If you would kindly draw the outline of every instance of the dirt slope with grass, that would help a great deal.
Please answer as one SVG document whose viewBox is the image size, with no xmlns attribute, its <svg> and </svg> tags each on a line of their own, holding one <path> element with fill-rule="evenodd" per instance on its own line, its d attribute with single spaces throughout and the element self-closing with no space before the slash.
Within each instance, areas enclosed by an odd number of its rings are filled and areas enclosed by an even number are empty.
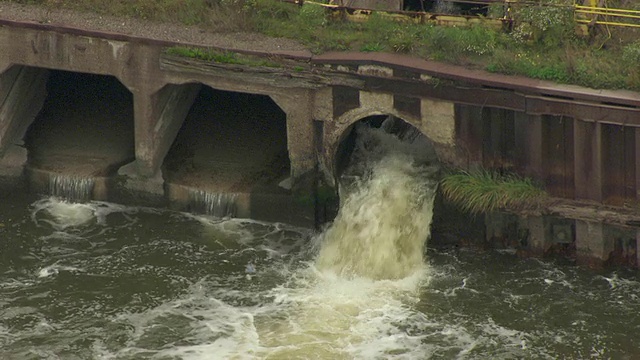
<svg viewBox="0 0 640 360">
<path fill-rule="evenodd" d="M 296 51 L 307 50 L 304 46 L 294 40 L 281 38 L 274 38 L 256 33 L 230 33 L 216 32 L 195 26 L 188 26 L 170 23 L 159 23 L 131 18 L 125 18 L 73 11 L 68 9 L 48 8 L 42 6 L 24 5 L 7 2 L 0 2 L 0 18 L 10 20 L 62 25 L 92 30 L 110 32 L 176 42 L 242 50 L 272 51 Z"/>
</svg>

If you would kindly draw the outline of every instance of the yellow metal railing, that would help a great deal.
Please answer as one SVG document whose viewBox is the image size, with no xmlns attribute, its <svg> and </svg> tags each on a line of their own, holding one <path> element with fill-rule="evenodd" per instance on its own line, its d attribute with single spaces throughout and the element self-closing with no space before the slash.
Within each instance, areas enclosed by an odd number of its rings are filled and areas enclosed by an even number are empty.
<svg viewBox="0 0 640 360">
<path fill-rule="evenodd" d="M 598 0 L 583 0 L 578 2 L 573 0 L 574 19 L 578 24 L 589 25 L 607 25 L 640 28 L 640 10 L 610 8 L 606 6 L 598 6 Z M 400 20 L 423 21 L 435 21 L 439 23 L 454 25 L 461 25 L 474 22 L 474 16 L 468 16 L 437 14 L 433 14 L 421 12 L 413 12 L 398 10 L 400 11 L 381 11 Z M 505 15 L 499 19 L 482 19 L 485 23 L 493 21 L 511 21 L 511 7 L 513 3 L 523 6 L 550 6 L 571 7 L 570 3 L 565 5 L 541 4 L 531 0 L 442 0 L 452 2 L 484 4 L 503 4 L 505 8 Z M 336 10 L 347 8 L 333 2 L 325 3 L 312 0 L 279 0 L 300 5 L 307 3 L 317 5 Z M 374 10 L 354 9 L 359 11 L 346 17 L 356 21 L 363 21 Z"/>
<path fill-rule="evenodd" d="M 585 5 L 579 5 L 574 2 L 574 7 L 575 21 L 582 24 L 596 24 L 629 27 L 635 27 L 640 28 L 640 11 L 636 10 L 619 9 L 595 6 L 597 5 L 591 1 L 589 6 Z"/>
</svg>

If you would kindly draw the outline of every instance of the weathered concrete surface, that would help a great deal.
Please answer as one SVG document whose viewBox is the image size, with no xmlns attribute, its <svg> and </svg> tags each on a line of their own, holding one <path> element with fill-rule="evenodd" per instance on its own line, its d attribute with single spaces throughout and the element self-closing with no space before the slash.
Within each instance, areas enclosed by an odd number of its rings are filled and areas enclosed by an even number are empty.
<svg viewBox="0 0 640 360">
<path fill-rule="evenodd" d="M 137 137 L 136 150 L 136 162 L 124 166 L 119 170 L 119 174 L 131 177 L 137 177 L 141 176 L 151 178 L 159 171 L 160 167 L 188 113 L 201 87 L 201 84 L 187 84 L 183 85 L 167 85 L 147 99 L 137 99 L 139 103 L 147 104 L 149 106 L 138 106 L 137 117 L 145 119 L 135 123 L 145 122 L 149 120 L 155 120 L 155 126 L 151 129 L 151 133 L 146 136 Z"/>
<path fill-rule="evenodd" d="M 309 90 L 304 90 L 294 93 L 273 95 L 272 98 L 286 114 L 286 121 L 287 127 L 286 131 L 287 141 L 287 145 L 291 169 L 290 174 L 294 180 L 293 187 L 297 185 L 295 181 L 303 177 L 304 174 L 315 170 L 318 162 L 316 149 L 317 145 L 313 117 L 315 101 L 313 92 Z"/>
<path fill-rule="evenodd" d="M 46 97 L 46 83 L 48 76 L 48 70 L 19 66 L 13 66 L 0 76 L 0 177 L 18 177 L 22 174 L 23 168 L 27 161 L 27 152 L 25 148 L 23 139 L 28 127 L 33 121 L 42 107 Z"/>
<path fill-rule="evenodd" d="M 551 245 L 551 242 L 548 235 L 549 231 L 546 225 L 543 217 L 535 217 L 531 216 L 523 219 L 523 226 L 528 230 L 529 236 L 529 254 L 538 257 L 542 257 L 547 252 Z"/>
<path fill-rule="evenodd" d="M 575 136 L 574 135 L 575 147 L 575 178 L 576 198 L 589 200 L 602 201 L 602 147 L 601 124 L 593 122 L 576 122 L 574 126 Z"/>
<path fill-rule="evenodd" d="M 610 239 L 605 236 L 604 227 L 602 223 L 595 223 L 578 220 L 576 223 L 576 261 L 580 264 L 595 268 L 602 267 L 609 258 L 613 249 L 613 245 Z"/>
</svg>

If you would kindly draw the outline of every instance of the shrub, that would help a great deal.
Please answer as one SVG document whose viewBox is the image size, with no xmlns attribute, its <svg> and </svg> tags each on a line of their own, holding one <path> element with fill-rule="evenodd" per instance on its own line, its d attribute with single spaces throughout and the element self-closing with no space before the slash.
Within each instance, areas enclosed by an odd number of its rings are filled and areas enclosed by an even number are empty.
<svg viewBox="0 0 640 360">
<path fill-rule="evenodd" d="M 640 41 L 636 41 L 626 45 L 623 49 L 622 55 L 622 59 L 627 65 L 632 66 L 640 66 Z"/>
<path fill-rule="evenodd" d="M 514 40 L 521 43 L 530 42 L 547 47 L 553 47 L 560 46 L 569 42 L 574 38 L 575 24 L 573 17 L 573 13 L 570 0 L 541 0 L 538 6 L 530 4 L 514 6 L 514 10 L 512 14 L 515 24 L 512 35 Z"/>
</svg>

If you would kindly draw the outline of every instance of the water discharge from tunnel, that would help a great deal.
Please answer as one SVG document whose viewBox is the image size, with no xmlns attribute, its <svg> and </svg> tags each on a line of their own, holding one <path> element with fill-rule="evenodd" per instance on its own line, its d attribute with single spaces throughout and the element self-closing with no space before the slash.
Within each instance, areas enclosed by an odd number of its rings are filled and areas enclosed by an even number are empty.
<svg viewBox="0 0 640 360">
<path fill-rule="evenodd" d="M 411 130 L 399 119 L 389 118 L 377 127 L 372 127 L 364 121 L 355 127 L 355 145 L 340 182 L 341 206 L 335 221 L 315 239 L 315 258 L 308 267 L 287 270 L 288 282 L 271 290 L 269 295 L 274 297 L 277 310 L 271 310 L 268 316 L 255 316 L 253 321 L 260 344 L 259 358 L 282 358 L 359 359 L 387 358 L 392 354 L 407 358 L 419 358 L 424 352 L 421 336 L 408 336 L 402 324 L 419 323 L 420 314 L 413 310 L 420 287 L 428 280 L 428 270 L 423 257 L 430 232 L 437 173 L 436 159 L 424 137 Z"/>
<path fill-rule="evenodd" d="M 319 269 L 330 270 L 347 277 L 361 276 L 373 279 L 402 279 L 423 268 L 423 256 L 425 241 L 429 238 L 436 184 L 437 166 L 433 165 L 436 159 L 426 139 L 416 129 L 393 117 L 388 117 L 379 128 L 373 128 L 361 123 L 356 129 L 356 144 L 347 169 L 341 178 L 340 191 L 344 200 L 333 224 L 322 236 L 322 244 L 316 263 Z"/>
</svg>

